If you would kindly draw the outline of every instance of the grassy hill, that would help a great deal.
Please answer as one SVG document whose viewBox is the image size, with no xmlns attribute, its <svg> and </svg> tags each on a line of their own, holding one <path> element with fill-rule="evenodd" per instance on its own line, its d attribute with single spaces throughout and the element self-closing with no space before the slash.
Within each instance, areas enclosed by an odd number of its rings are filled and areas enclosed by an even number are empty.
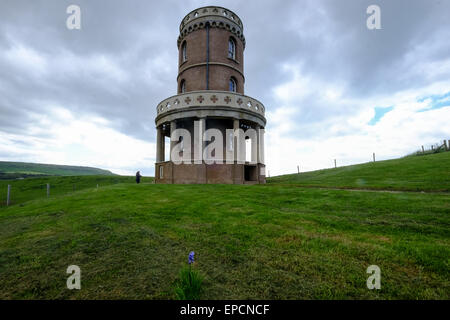
<svg viewBox="0 0 450 320">
<path fill-rule="evenodd" d="M 52 196 L 69 194 L 86 189 L 106 186 L 119 183 L 135 183 L 135 176 L 101 175 L 100 176 L 90 175 L 86 176 L 53 176 L 37 177 L 15 180 L 0 180 L 0 207 L 6 205 L 7 189 L 7 185 L 11 185 L 10 203 L 13 205 L 16 204 L 20 204 L 30 200 L 43 198 L 47 196 L 47 184 L 50 184 L 50 195 Z M 144 177 L 142 182 L 152 182 L 153 178 Z"/>
<path fill-rule="evenodd" d="M 39 198 L 16 205 L 0 208 L 0 299 L 175 299 L 174 288 L 180 267 L 186 265 L 188 253 L 192 250 L 196 252 L 195 268 L 204 276 L 202 299 L 450 299 L 450 236 L 450 193 L 397 192 L 393 193 L 334 189 L 340 186 L 352 186 L 353 176 L 348 183 L 335 185 L 325 179 L 319 181 L 330 188 L 309 188 L 293 183 L 271 181 L 265 185 L 158 185 L 145 181 L 139 185 L 128 181 L 56 195 L 46 198 Z M 81 290 L 68 290 L 66 268 L 73 264 L 78 265 L 82 271 Z M 381 290 L 369 290 L 366 286 L 368 265 L 378 265 L 381 270 Z M 380 186 L 381 181 L 364 168 L 370 186 Z M 401 189 L 403 184 L 394 180 L 386 184 Z M 415 187 L 425 189 L 431 187 L 428 181 L 422 186 L 415 181 Z M 401 181 L 414 181 L 404 174 Z M 449 188 L 444 181 L 438 190 Z M 345 182 L 345 174 L 336 181 Z"/>
<path fill-rule="evenodd" d="M 113 173 L 107 170 L 89 167 L 46 164 L 0 161 L 0 179 L 12 179 L 21 177 L 40 176 L 44 175 L 49 176 L 69 176 L 92 175 L 113 175 Z"/>
<path fill-rule="evenodd" d="M 273 177 L 268 179 L 268 183 L 285 184 L 290 184 L 304 186 L 365 189 L 393 190 L 416 191 L 450 191 L 450 152 L 418 156 L 410 156 L 398 159 L 373 162 L 368 163 L 321 170 L 296 174 L 285 175 Z"/>
</svg>

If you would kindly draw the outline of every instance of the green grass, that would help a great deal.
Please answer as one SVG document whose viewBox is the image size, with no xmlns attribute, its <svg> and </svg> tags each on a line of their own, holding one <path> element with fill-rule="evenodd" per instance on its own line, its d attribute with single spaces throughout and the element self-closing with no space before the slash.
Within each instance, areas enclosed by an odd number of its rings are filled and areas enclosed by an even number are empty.
<svg viewBox="0 0 450 320">
<path fill-rule="evenodd" d="M 200 274 L 195 268 L 191 268 L 188 266 L 183 266 L 179 273 L 179 277 L 177 285 L 175 289 L 175 295 L 178 300 L 197 300 L 200 298 L 202 291 L 202 286 L 203 278 Z"/>
<path fill-rule="evenodd" d="M 14 162 L 0 161 L 0 179 L 12 179 L 22 177 L 38 176 L 42 175 L 51 176 L 64 176 L 97 175 L 114 175 L 110 171 L 91 167 L 72 166 L 60 165 L 44 164 L 34 163 Z"/>
<path fill-rule="evenodd" d="M 450 152 L 445 152 L 441 153 L 419 156 L 410 156 L 398 159 L 373 162 L 368 163 L 321 170 L 296 174 L 285 175 L 273 177 L 268 179 L 268 183 L 283 184 L 290 184 L 302 186 L 366 189 L 416 191 L 450 191 Z"/>
<path fill-rule="evenodd" d="M 450 299 L 450 193 L 398 192 L 394 193 L 313 188 L 274 182 L 264 185 L 156 185 L 149 182 L 139 185 L 127 182 L 103 186 L 97 190 L 90 187 L 80 191 L 27 201 L 19 205 L 0 208 L 0 299 L 177 299 L 176 287 L 180 285 L 180 269 L 186 265 L 189 252 L 195 251 L 195 268 L 203 277 L 201 299 Z M 68 290 L 66 268 L 73 263 L 81 268 L 81 290 Z M 381 268 L 381 290 L 368 290 L 366 268 L 374 264 Z M 442 183 L 438 189 L 448 189 L 448 184 Z"/>
<path fill-rule="evenodd" d="M 47 196 L 47 183 L 50 183 L 50 197 L 72 193 L 89 188 L 96 188 L 97 184 L 101 187 L 113 184 L 122 183 L 135 183 L 135 176 L 120 176 L 116 175 L 104 176 L 105 175 L 98 176 L 90 175 L 88 176 L 75 176 L 59 177 L 55 176 L 45 177 L 36 177 L 19 180 L 0 180 L 0 206 L 6 206 L 7 190 L 7 186 L 11 184 L 10 204 L 19 204 L 30 200 L 44 198 Z M 142 182 L 152 182 L 154 178 L 143 178 Z"/>
</svg>

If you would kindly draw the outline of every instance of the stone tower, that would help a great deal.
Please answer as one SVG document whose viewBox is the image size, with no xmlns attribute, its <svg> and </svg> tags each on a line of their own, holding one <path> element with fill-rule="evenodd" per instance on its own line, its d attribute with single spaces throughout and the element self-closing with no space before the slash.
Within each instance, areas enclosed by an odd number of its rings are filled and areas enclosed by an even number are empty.
<svg viewBox="0 0 450 320">
<path fill-rule="evenodd" d="M 242 22 L 236 14 L 225 8 L 214 6 L 197 8 L 185 16 L 180 25 L 180 34 L 177 41 L 179 53 L 177 84 L 177 95 L 167 98 L 158 104 L 155 122 L 157 131 L 157 146 L 155 170 L 155 183 L 212 183 L 247 184 L 265 183 L 264 147 L 265 109 L 263 104 L 255 99 L 244 95 L 244 57 L 245 41 Z M 167 136 L 170 141 L 169 156 L 165 151 L 165 142 Z"/>
</svg>

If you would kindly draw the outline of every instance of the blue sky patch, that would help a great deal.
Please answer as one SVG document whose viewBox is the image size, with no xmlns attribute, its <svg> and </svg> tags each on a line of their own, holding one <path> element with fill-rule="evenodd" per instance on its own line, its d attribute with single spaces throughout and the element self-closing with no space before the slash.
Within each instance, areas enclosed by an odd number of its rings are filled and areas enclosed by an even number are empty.
<svg viewBox="0 0 450 320">
<path fill-rule="evenodd" d="M 432 95 L 423 97 L 418 100 L 418 102 L 422 102 L 427 99 L 431 99 L 431 107 L 418 110 L 418 112 L 422 112 L 430 110 L 437 109 L 444 107 L 450 106 L 450 92 L 445 93 L 447 94 L 439 95 Z"/>
<path fill-rule="evenodd" d="M 393 106 L 389 106 L 391 107 L 376 107 L 374 108 L 375 112 L 375 116 L 367 123 L 370 125 L 374 125 L 387 113 L 392 110 L 393 110 Z"/>
</svg>

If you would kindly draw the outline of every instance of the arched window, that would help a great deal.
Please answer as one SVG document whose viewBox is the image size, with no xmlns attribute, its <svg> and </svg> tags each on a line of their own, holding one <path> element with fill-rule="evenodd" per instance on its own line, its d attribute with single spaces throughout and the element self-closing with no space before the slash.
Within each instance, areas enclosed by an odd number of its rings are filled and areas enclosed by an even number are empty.
<svg viewBox="0 0 450 320">
<path fill-rule="evenodd" d="M 237 88 L 237 84 L 235 79 L 232 76 L 229 81 L 229 91 L 234 92 L 236 92 Z"/>
<path fill-rule="evenodd" d="M 234 39 L 232 38 L 229 39 L 228 53 L 228 57 L 232 59 L 235 59 L 236 47 L 236 43 Z"/>
<path fill-rule="evenodd" d="M 184 93 L 186 92 L 185 83 L 186 83 L 184 79 L 182 79 L 180 83 L 180 93 Z"/>
<path fill-rule="evenodd" d="M 182 48 L 182 62 L 185 62 L 187 59 L 186 44 L 186 40 L 184 43 L 183 41 Z"/>
</svg>

